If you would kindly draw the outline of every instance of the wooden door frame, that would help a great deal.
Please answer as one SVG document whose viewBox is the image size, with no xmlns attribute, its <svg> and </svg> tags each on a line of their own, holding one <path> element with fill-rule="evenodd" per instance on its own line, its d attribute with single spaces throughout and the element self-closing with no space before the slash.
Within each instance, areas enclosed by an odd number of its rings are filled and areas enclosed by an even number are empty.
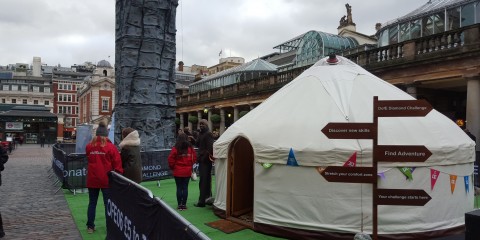
<svg viewBox="0 0 480 240">
<path fill-rule="evenodd" d="M 253 147 L 248 139 L 244 137 L 240 136 L 240 137 L 235 138 L 230 145 L 228 150 L 227 169 L 227 187 L 226 210 L 226 219 L 231 221 L 245 226 L 251 229 L 253 229 L 253 221 L 250 223 L 244 221 L 236 217 L 232 216 L 231 211 L 232 213 L 232 197 L 233 193 L 232 188 L 232 177 L 231 173 L 232 169 L 232 162 L 230 161 L 233 161 L 235 156 L 234 153 L 235 146 L 241 138 L 242 139 L 243 139 L 248 142 L 248 143 L 252 149 L 252 153 L 253 151 Z M 252 170 L 254 176 L 254 162 L 252 165 Z M 252 209 L 253 207 L 253 201 L 252 203 Z M 253 158 L 252 161 L 254 161 Z"/>
</svg>

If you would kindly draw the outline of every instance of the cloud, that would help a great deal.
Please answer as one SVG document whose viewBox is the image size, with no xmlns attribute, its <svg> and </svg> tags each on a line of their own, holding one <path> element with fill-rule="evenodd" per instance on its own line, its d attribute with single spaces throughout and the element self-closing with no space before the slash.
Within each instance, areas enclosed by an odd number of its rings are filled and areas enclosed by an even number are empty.
<svg viewBox="0 0 480 240">
<path fill-rule="evenodd" d="M 219 59 L 218 53 L 222 50 L 224 56 L 242 56 L 247 61 L 277 51 L 272 47 L 313 29 L 336 34 L 340 18 L 346 14 L 345 1 L 313 0 L 294 1 L 290 0 L 180 0 L 177 10 L 177 61 L 182 60 L 187 66 L 195 64 L 209 66 L 217 64 Z M 115 0 L 84 0 L 80 1 L 64 0 L 2 0 L 0 23 L 2 39 L 0 43 L 0 65 L 20 62 L 31 63 L 34 55 L 42 57 L 42 62 L 51 65 L 69 66 L 87 61 L 97 62 L 105 58 L 114 65 L 115 45 Z M 373 1 L 369 0 L 351 0 L 347 2 L 352 6 L 353 21 L 357 24 L 357 31 L 369 35 L 375 34 L 374 25 L 378 22 L 382 23 L 404 15 L 425 3 L 412 0 Z"/>
</svg>

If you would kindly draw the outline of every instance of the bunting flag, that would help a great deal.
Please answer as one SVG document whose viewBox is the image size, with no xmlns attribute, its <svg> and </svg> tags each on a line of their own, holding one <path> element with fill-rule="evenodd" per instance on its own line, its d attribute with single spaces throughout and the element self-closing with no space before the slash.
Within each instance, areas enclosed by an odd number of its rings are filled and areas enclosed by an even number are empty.
<svg viewBox="0 0 480 240">
<path fill-rule="evenodd" d="M 465 184 L 466 193 L 469 193 L 469 176 L 464 176 L 464 180 Z"/>
<path fill-rule="evenodd" d="M 380 176 L 380 179 L 385 180 L 385 176 L 384 172 L 379 173 L 377 174 L 379 178 Z"/>
<path fill-rule="evenodd" d="M 287 166 L 299 166 L 293 152 L 293 150 L 291 147 L 289 154 L 287 162 Z"/>
<path fill-rule="evenodd" d="M 263 163 L 262 166 L 266 169 L 268 169 L 272 167 L 272 164 L 270 163 Z"/>
<path fill-rule="evenodd" d="M 343 167 L 356 167 L 356 162 L 357 152 L 354 152 L 350 157 L 347 162 L 344 163 Z"/>
<path fill-rule="evenodd" d="M 411 168 L 407 167 L 401 167 L 403 168 L 398 168 L 407 178 L 409 180 L 413 180 L 412 171 L 411 173 Z"/>
<path fill-rule="evenodd" d="M 323 171 L 325 171 L 326 167 L 316 167 L 316 169 L 320 175 L 321 173 L 322 175 Z"/>
<path fill-rule="evenodd" d="M 440 173 L 440 171 L 434 169 L 430 169 L 431 175 L 431 190 L 433 191 L 435 185 Z"/>
<path fill-rule="evenodd" d="M 410 168 L 410 169 L 412 176 L 413 179 L 413 173 L 416 168 L 417 167 L 414 167 Z M 408 177 L 405 178 L 408 180 Z"/>
<path fill-rule="evenodd" d="M 455 189 L 457 177 L 456 175 L 450 175 L 450 180 L 451 190 L 452 195 Z"/>
</svg>

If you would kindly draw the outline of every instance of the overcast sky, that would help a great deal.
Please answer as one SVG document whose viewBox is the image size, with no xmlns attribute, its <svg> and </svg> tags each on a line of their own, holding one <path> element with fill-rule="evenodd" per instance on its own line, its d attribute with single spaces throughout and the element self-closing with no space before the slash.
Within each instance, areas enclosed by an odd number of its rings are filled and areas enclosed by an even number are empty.
<svg viewBox="0 0 480 240">
<path fill-rule="evenodd" d="M 180 0 L 177 10 L 177 62 L 181 60 L 188 66 L 195 64 L 209 66 L 218 64 L 220 50 L 223 54 L 222 57 L 235 56 L 244 57 L 246 61 L 277 51 L 272 47 L 311 30 L 315 30 L 336 34 L 340 18 L 346 14 L 345 4 L 349 3 L 352 7 L 353 20 L 356 24 L 357 31 L 372 36 L 375 32 L 374 26 L 376 22 L 384 23 L 406 14 L 426 3 L 428 0 L 349 0 Z M 0 0 L 0 66 L 12 63 L 32 63 L 33 56 L 40 56 L 43 64 L 69 66 L 89 61 L 95 63 L 103 59 L 115 64 L 115 0 Z"/>
</svg>

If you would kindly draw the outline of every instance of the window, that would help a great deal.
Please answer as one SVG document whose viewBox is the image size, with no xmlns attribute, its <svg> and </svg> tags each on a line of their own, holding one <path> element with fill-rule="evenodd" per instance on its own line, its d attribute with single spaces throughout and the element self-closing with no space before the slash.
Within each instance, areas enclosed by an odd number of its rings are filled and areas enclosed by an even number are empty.
<svg viewBox="0 0 480 240">
<path fill-rule="evenodd" d="M 14 104 L 16 103 L 16 99 L 12 99 L 11 101 L 13 105 Z"/>
<path fill-rule="evenodd" d="M 12 85 L 12 91 L 18 91 L 18 85 Z"/>
<path fill-rule="evenodd" d="M 109 109 L 109 99 L 107 98 L 102 98 L 102 111 L 108 111 Z"/>
<path fill-rule="evenodd" d="M 9 85 L 3 85 L 3 91 L 8 91 L 9 89 Z"/>
<path fill-rule="evenodd" d="M 6 99 L 4 98 L 2 98 L 2 103 L 6 103 Z"/>
<path fill-rule="evenodd" d="M 458 29 L 460 26 L 460 9 L 457 7 L 452 9 L 447 10 L 447 14 L 448 24 L 447 30 L 451 30 Z"/>
<path fill-rule="evenodd" d="M 34 100 L 34 104 L 37 105 L 38 104 L 38 100 Z"/>
<path fill-rule="evenodd" d="M 46 93 L 50 93 L 50 87 L 44 87 L 44 92 Z"/>
<path fill-rule="evenodd" d="M 23 99 L 22 102 L 23 104 L 27 104 L 27 99 Z"/>
<path fill-rule="evenodd" d="M 62 106 L 58 106 L 58 108 L 57 112 L 59 113 L 63 113 L 63 107 Z"/>
<path fill-rule="evenodd" d="M 28 86 L 24 85 L 21 86 L 21 91 L 25 91 L 24 92 L 28 91 Z"/>
<path fill-rule="evenodd" d="M 47 106 L 49 105 L 49 101 L 44 101 L 44 105 Z"/>
<path fill-rule="evenodd" d="M 39 87 L 38 86 L 34 86 L 33 88 L 33 92 L 39 92 Z"/>
<path fill-rule="evenodd" d="M 462 27 L 474 24 L 475 20 L 475 12 L 474 3 L 471 3 L 461 7 L 461 16 L 462 16 L 460 24 Z M 477 7 L 478 9 L 478 6 Z"/>
</svg>

